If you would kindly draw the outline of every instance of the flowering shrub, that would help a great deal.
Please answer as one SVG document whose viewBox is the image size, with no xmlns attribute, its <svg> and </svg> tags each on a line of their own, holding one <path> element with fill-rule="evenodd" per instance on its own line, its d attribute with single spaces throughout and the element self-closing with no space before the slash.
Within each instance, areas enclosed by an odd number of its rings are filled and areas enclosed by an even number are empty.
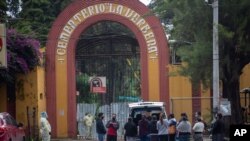
<svg viewBox="0 0 250 141">
<path fill-rule="evenodd" d="M 13 82 L 15 79 L 15 74 L 17 73 L 21 73 L 25 74 L 32 70 L 35 66 L 39 65 L 40 61 L 41 54 L 39 50 L 40 46 L 40 44 L 38 40 L 34 39 L 31 37 L 17 33 L 15 29 L 11 29 L 7 31 L 6 45 L 7 43 L 7 56 L 8 68 L 3 70 L 0 70 L 0 82 Z"/>
</svg>

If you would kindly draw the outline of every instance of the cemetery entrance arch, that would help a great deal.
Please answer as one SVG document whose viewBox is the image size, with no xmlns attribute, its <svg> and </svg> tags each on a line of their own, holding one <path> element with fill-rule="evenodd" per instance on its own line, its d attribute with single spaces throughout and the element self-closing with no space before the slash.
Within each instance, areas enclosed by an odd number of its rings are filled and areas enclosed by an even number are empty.
<svg viewBox="0 0 250 141">
<path fill-rule="evenodd" d="M 149 9 L 138 0 L 129 1 L 127 0 L 121 0 L 117 1 L 113 0 L 100 0 L 90 1 L 76 0 L 69 5 L 56 19 L 50 31 L 46 47 L 46 89 L 47 111 L 49 116 L 49 120 L 52 126 L 52 137 L 75 137 L 77 133 L 76 122 L 76 80 L 75 51 L 77 45 L 78 39 L 82 32 L 86 30 L 90 26 L 98 22 L 107 20 L 117 22 L 122 24 L 129 28 L 135 35 L 140 47 L 141 81 L 141 95 L 143 100 L 148 101 L 164 101 L 167 106 L 169 102 L 168 65 L 168 47 L 165 33 L 159 20 L 151 13 Z M 165 107 L 169 112 L 169 106 Z"/>
</svg>

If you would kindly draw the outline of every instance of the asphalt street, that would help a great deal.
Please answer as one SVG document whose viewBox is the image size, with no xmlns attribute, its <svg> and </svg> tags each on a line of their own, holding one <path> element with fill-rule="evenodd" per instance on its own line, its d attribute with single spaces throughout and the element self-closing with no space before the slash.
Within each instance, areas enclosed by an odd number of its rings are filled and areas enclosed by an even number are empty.
<svg viewBox="0 0 250 141">
<path fill-rule="evenodd" d="M 87 139 L 79 137 L 78 138 L 80 139 L 51 139 L 51 141 L 98 141 L 96 138 L 92 139 Z M 211 141 L 213 140 L 208 137 L 210 136 L 204 136 L 203 140 L 204 139 L 203 141 Z M 124 140 L 121 136 L 120 138 L 119 136 L 118 141 L 124 141 Z M 192 139 L 190 140 L 192 141 Z"/>
</svg>

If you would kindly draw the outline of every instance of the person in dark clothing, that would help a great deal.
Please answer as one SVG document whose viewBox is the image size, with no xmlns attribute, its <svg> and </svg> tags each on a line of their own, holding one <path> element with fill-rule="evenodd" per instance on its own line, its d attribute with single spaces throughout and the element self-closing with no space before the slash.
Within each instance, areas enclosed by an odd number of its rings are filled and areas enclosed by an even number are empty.
<svg viewBox="0 0 250 141">
<path fill-rule="evenodd" d="M 142 141 L 149 141 L 148 134 L 149 136 L 149 122 L 146 117 L 147 116 L 143 115 L 141 120 L 140 120 L 138 124 L 139 130 L 139 136 L 141 140 Z"/>
<path fill-rule="evenodd" d="M 167 119 L 165 114 L 163 113 L 161 113 L 159 119 L 157 123 L 158 135 L 158 137 L 159 141 L 168 141 L 168 119 Z"/>
<path fill-rule="evenodd" d="M 107 122 L 106 127 L 107 129 L 108 127 L 107 137 L 107 141 L 117 141 L 117 131 L 119 128 L 119 124 L 117 120 L 116 119 L 116 114 L 112 114 L 112 119 Z"/>
<path fill-rule="evenodd" d="M 214 123 L 212 127 L 212 141 L 223 141 L 224 137 L 224 133 L 225 127 L 224 123 L 222 119 L 222 115 L 221 113 L 217 113 L 216 117 L 216 121 Z"/>
<path fill-rule="evenodd" d="M 157 133 L 158 135 L 157 124 L 157 119 L 156 115 L 153 115 L 151 121 L 149 121 L 149 127 L 150 141 L 158 141 L 158 136 Z"/>
<path fill-rule="evenodd" d="M 136 140 L 137 132 L 137 127 L 133 121 L 132 117 L 129 117 L 128 120 L 127 124 L 126 122 L 124 126 L 125 132 L 125 137 L 126 141 L 135 141 Z"/>
<path fill-rule="evenodd" d="M 104 116 L 103 113 L 99 113 L 98 116 L 97 120 L 96 121 L 96 131 L 98 135 L 98 141 L 104 141 L 104 136 L 105 138 L 106 131 L 105 127 L 103 123 Z"/>
</svg>

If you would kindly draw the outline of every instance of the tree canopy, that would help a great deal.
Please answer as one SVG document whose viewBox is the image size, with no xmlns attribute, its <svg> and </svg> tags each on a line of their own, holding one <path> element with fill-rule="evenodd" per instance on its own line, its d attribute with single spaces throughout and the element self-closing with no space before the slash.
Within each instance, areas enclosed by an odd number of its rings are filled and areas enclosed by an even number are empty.
<svg viewBox="0 0 250 141">
<path fill-rule="evenodd" d="M 202 0 L 184 0 L 180 1 L 172 0 L 157 0 L 150 4 L 154 7 L 155 12 L 159 14 L 163 22 L 168 22 L 167 24 L 171 23 L 175 26 L 171 32 L 171 39 L 182 41 L 187 41 L 193 44 L 190 46 L 181 46 L 178 50 L 178 54 L 187 65 L 182 65 L 181 67 L 180 74 L 188 76 L 193 84 L 198 84 L 202 81 L 205 86 L 212 86 L 212 48 L 213 10 L 211 3 L 206 3 Z M 223 85 L 223 98 L 228 98 L 231 103 L 232 113 L 232 123 L 243 123 L 242 115 L 237 112 L 241 110 L 239 95 L 239 79 L 243 69 L 250 61 L 250 47 L 249 49 L 250 41 L 250 17 L 246 15 L 250 12 L 250 1 L 244 0 L 240 1 L 228 0 L 219 0 L 219 25 L 217 25 L 219 29 L 219 35 L 220 79 Z"/>
<path fill-rule="evenodd" d="M 61 11 L 63 9 L 72 1 L 70 0 L 27 0 L 23 1 L 17 0 L 8 0 L 7 7 L 8 7 L 8 11 L 12 13 L 10 19 L 17 19 L 19 20 L 15 20 L 8 23 L 10 27 L 14 28 L 19 32 L 23 34 L 32 35 L 35 39 L 39 40 L 42 46 L 45 46 L 48 34 L 53 22 L 58 15 Z"/>
<path fill-rule="evenodd" d="M 26 73 L 30 71 L 37 65 L 39 65 L 39 60 L 41 56 L 39 49 L 41 46 L 45 46 L 49 30 L 54 20 L 64 7 L 68 5 L 72 0 L 63 0 L 65 1 L 57 0 L 27 0 L 25 1 L 15 0 L 0 1 L 0 22 L 6 23 L 7 29 L 7 49 L 8 59 L 7 57 L 8 65 L 8 69 L 0 70 L 0 82 L 14 82 L 16 73 Z"/>
</svg>

